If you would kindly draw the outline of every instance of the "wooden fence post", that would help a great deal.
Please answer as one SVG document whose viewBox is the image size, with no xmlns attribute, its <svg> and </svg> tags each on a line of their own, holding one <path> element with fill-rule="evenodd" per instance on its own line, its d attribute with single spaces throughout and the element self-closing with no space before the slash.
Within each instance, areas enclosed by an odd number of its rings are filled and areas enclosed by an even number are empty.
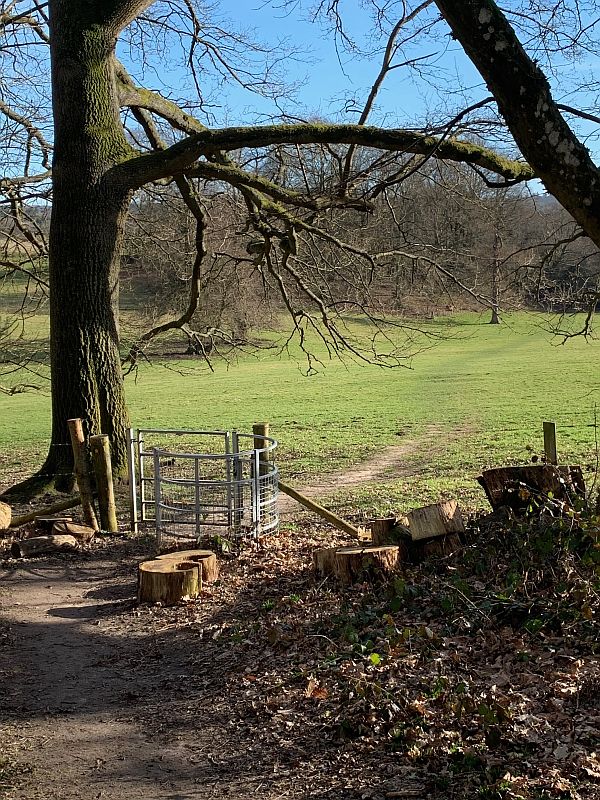
<svg viewBox="0 0 600 800">
<path fill-rule="evenodd" d="M 546 421 L 543 424 L 544 445 L 545 459 L 547 464 L 554 465 L 558 464 L 556 437 L 556 422 Z"/>
<path fill-rule="evenodd" d="M 81 418 L 67 420 L 74 457 L 74 469 L 81 501 L 84 522 L 98 532 L 99 528 L 94 509 L 92 489 L 85 438 Z"/>
<path fill-rule="evenodd" d="M 118 529 L 110 453 L 109 435 L 101 434 L 90 437 L 90 444 L 98 494 L 98 502 L 102 529 L 112 532 L 118 532 Z"/>
<path fill-rule="evenodd" d="M 269 437 L 269 422 L 264 422 L 262 423 L 257 423 L 253 424 L 253 430 L 254 442 L 253 446 L 255 450 L 260 450 L 268 446 L 263 437 Z M 265 462 L 269 461 L 269 453 L 265 452 L 261 452 L 259 455 L 259 459 L 261 462 Z"/>
<path fill-rule="evenodd" d="M 255 510 L 255 523 L 260 526 L 263 505 L 269 502 L 272 497 L 272 492 L 270 487 L 261 485 L 260 477 L 268 474 L 268 464 L 270 457 L 270 453 L 266 452 L 258 452 L 258 461 L 254 461 L 255 465 L 254 471 L 258 473 L 254 476 Z M 255 451 L 264 449 L 268 444 L 263 437 L 269 437 L 269 422 L 253 423 L 253 447 Z"/>
</svg>

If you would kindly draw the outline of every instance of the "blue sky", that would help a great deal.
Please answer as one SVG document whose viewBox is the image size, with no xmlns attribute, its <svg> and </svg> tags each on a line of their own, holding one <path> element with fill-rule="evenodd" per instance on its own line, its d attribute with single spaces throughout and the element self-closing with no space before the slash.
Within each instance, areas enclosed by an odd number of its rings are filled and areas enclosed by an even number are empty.
<svg viewBox="0 0 600 800">
<path fill-rule="evenodd" d="M 298 84 L 294 102 L 286 100 L 279 104 L 244 90 L 229 78 L 210 90 L 204 61 L 198 69 L 207 115 L 202 119 L 212 126 L 252 124 L 279 117 L 282 110 L 301 119 L 313 117 L 354 123 L 380 67 L 384 41 L 368 41 L 374 29 L 367 4 L 357 0 L 340 0 L 345 30 L 363 46 L 370 44 L 374 55 L 370 59 L 336 49 L 335 36 L 320 23 L 309 20 L 310 0 L 215 0 L 215 7 L 225 29 L 248 30 L 250 41 L 260 41 L 274 45 L 282 38 L 297 55 L 280 63 L 289 82 Z M 408 45 L 403 57 L 431 56 L 421 76 L 405 68 L 396 70 L 387 77 L 369 122 L 392 127 L 418 127 L 445 122 L 467 106 L 488 96 L 487 88 L 458 43 L 451 38 L 447 29 L 440 22 L 433 37 L 429 35 Z M 196 95 L 179 41 L 174 35 L 162 49 L 158 48 L 142 70 L 134 69 L 134 73 L 143 85 L 159 90 L 176 101 L 186 102 Z M 594 112 L 595 97 L 589 92 L 576 98 L 570 91 L 578 77 L 584 83 L 597 77 L 600 60 L 592 50 L 579 62 L 558 56 L 553 59 L 554 74 L 549 74 L 556 99 L 573 106 L 581 103 Z M 587 123 L 574 122 L 583 137 L 589 136 L 588 145 L 594 153 L 600 153 L 600 145 L 593 126 Z M 543 52 L 533 53 L 538 44 L 534 29 L 527 46 L 533 56 L 543 58 Z M 233 45 L 229 54 L 234 61 L 241 49 Z M 226 40 L 216 34 L 214 44 L 220 48 Z M 426 13 L 437 20 L 437 10 L 432 6 Z M 391 2 L 388 7 L 399 9 L 401 4 Z M 129 61 L 122 45 L 119 54 Z"/>
<path fill-rule="evenodd" d="M 363 103 L 380 66 L 379 55 L 369 59 L 356 57 L 336 49 L 335 38 L 318 23 L 309 21 L 308 14 L 297 9 L 289 14 L 275 3 L 262 3 L 245 0 L 220 0 L 219 6 L 222 12 L 242 27 L 254 28 L 261 39 L 272 42 L 285 38 L 303 61 L 289 60 L 285 66 L 290 79 L 302 83 L 297 96 L 305 112 L 331 117 L 343 111 L 345 99 L 355 96 L 359 105 Z M 439 101 L 435 89 L 423 81 L 413 82 L 407 70 L 399 70 L 389 75 L 380 94 L 372 119 L 398 125 L 418 123 L 433 110 Z M 457 43 L 447 39 L 429 44 L 429 52 L 441 49 L 443 54 L 433 59 L 436 70 L 453 77 L 455 84 L 457 74 L 465 86 L 477 86 L 475 93 L 478 100 L 487 94 L 480 77 Z M 355 1 L 342 5 L 345 31 L 363 43 L 373 28 L 370 14 Z M 231 87 L 228 91 L 228 101 L 233 112 L 242 118 L 253 113 L 277 113 L 274 104 Z M 347 122 L 355 121 L 356 114 L 346 113 Z M 293 112 L 294 106 L 286 103 L 286 110 Z M 462 105 L 457 98 L 457 108 Z M 414 47 L 410 55 L 418 51 Z"/>
</svg>

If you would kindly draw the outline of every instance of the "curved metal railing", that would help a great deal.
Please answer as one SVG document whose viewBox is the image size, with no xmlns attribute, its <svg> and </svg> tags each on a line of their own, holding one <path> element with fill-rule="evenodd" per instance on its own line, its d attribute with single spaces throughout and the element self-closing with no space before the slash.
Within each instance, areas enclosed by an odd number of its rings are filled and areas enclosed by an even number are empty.
<svg viewBox="0 0 600 800">
<path fill-rule="evenodd" d="M 130 485 L 132 489 L 132 517 L 137 522 L 154 523 L 159 540 L 164 534 L 178 538 L 198 538 L 207 533 L 224 533 L 228 538 L 255 537 L 277 530 L 279 522 L 277 502 L 278 494 L 278 471 L 273 459 L 278 442 L 270 437 L 227 431 L 182 431 L 147 429 L 130 432 Z M 189 447 L 200 449 L 203 443 L 209 445 L 206 449 L 221 452 L 193 452 L 170 444 L 173 437 L 185 437 Z M 161 445 L 161 441 L 168 441 L 169 446 Z M 255 447 L 260 439 L 263 447 Z"/>
</svg>

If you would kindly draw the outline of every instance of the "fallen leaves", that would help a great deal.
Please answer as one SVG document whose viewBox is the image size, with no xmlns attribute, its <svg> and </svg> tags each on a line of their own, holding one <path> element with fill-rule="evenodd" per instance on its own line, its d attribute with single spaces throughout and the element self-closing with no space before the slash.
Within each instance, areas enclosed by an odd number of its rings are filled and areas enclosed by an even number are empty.
<svg viewBox="0 0 600 800">
<path fill-rule="evenodd" d="M 263 548 L 222 559 L 221 582 L 200 598 L 172 608 L 139 606 L 102 620 L 101 630 L 129 642 L 126 666 L 139 674 L 145 669 L 156 684 L 157 705 L 136 710 L 147 731 L 168 741 L 175 736 L 191 740 L 210 723 L 224 733 L 208 760 L 228 772 L 241 745 L 248 754 L 246 781 L 255 788 L 253 770 L 263 772 L 267 788 L 277 778 L 279 796 L 331 798 L 477 798 L 491 800 L 587 800 L 600 790 L 598 751 L 600 681 L 595 622 L 584 609 L 593 607 L 595 573 L 586 571 L 570 550 L 541 557 L 527 551 L 525 533 L 473 536 L 461 555 L 410 567 L 389 583 L 341 588 L 330 581 L 316 581 L 307 567 L 313 547 L 343 543 L 332 531 L 299 526 L 270 539 Z M 308 787 L 295 795 L 294 776 L 300 774 Z"/>
</svg>

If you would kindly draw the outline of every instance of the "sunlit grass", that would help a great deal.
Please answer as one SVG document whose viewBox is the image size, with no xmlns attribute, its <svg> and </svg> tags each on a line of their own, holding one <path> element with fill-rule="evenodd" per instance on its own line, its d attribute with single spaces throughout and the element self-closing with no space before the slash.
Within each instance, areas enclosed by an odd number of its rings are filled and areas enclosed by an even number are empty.
<svg viewBox="0 0 600 800">
<path fill-rule="evenodd" d="M 422 499 L 450 489 L 473 503 L 473 476 L 486 466 L 526 460 L 542 448 L 542 420 L 553 419 L 558 424 L 561 460 L 595 464 L 595 406 L 598 396 L 597 362 L 600 344 L 577 338 L 560 345 L 540 315 L 513 314 L 500 326 L 487 325 L 487 317 L 468 314 L 420 324 L 425 333 L 446 338 L 417 337 L 410 345 L 416 353 L 408 368 L 389 369 L 333 360 L 316 374 L 305 377 L 306 362 L 297 348 L 292 356 L 272 350 L 242 356 L 232 364 L 216 362 L 212 373 L 194 360 L 168 360 L 164 366 L 142 365 L 135 376 L 127 379 L 127 392 L 132 423 L 138 427 L 158 427 L 250 430 L 253 422 L 267 420 L 280 444 L 278 459 L 284 475 L 299 485 L 313 474 L 330 472 L 362 460 L 382 448 L 416 438 L 417 444 L 408 459 L 418 471 L 418 477 L 384 485 L 397 506 L 408 493 Z M 0 398 L 0 445 L 6 454 L 17 447 L 20 459 L 40 457 L 49 433 L 50 405 L 48 395 L 31 394 Z M 353 490 L 347 505 L 372 505 L 369 491 Z M 326 361 L 323 347 L 316 351 Z"/>
</svg>

